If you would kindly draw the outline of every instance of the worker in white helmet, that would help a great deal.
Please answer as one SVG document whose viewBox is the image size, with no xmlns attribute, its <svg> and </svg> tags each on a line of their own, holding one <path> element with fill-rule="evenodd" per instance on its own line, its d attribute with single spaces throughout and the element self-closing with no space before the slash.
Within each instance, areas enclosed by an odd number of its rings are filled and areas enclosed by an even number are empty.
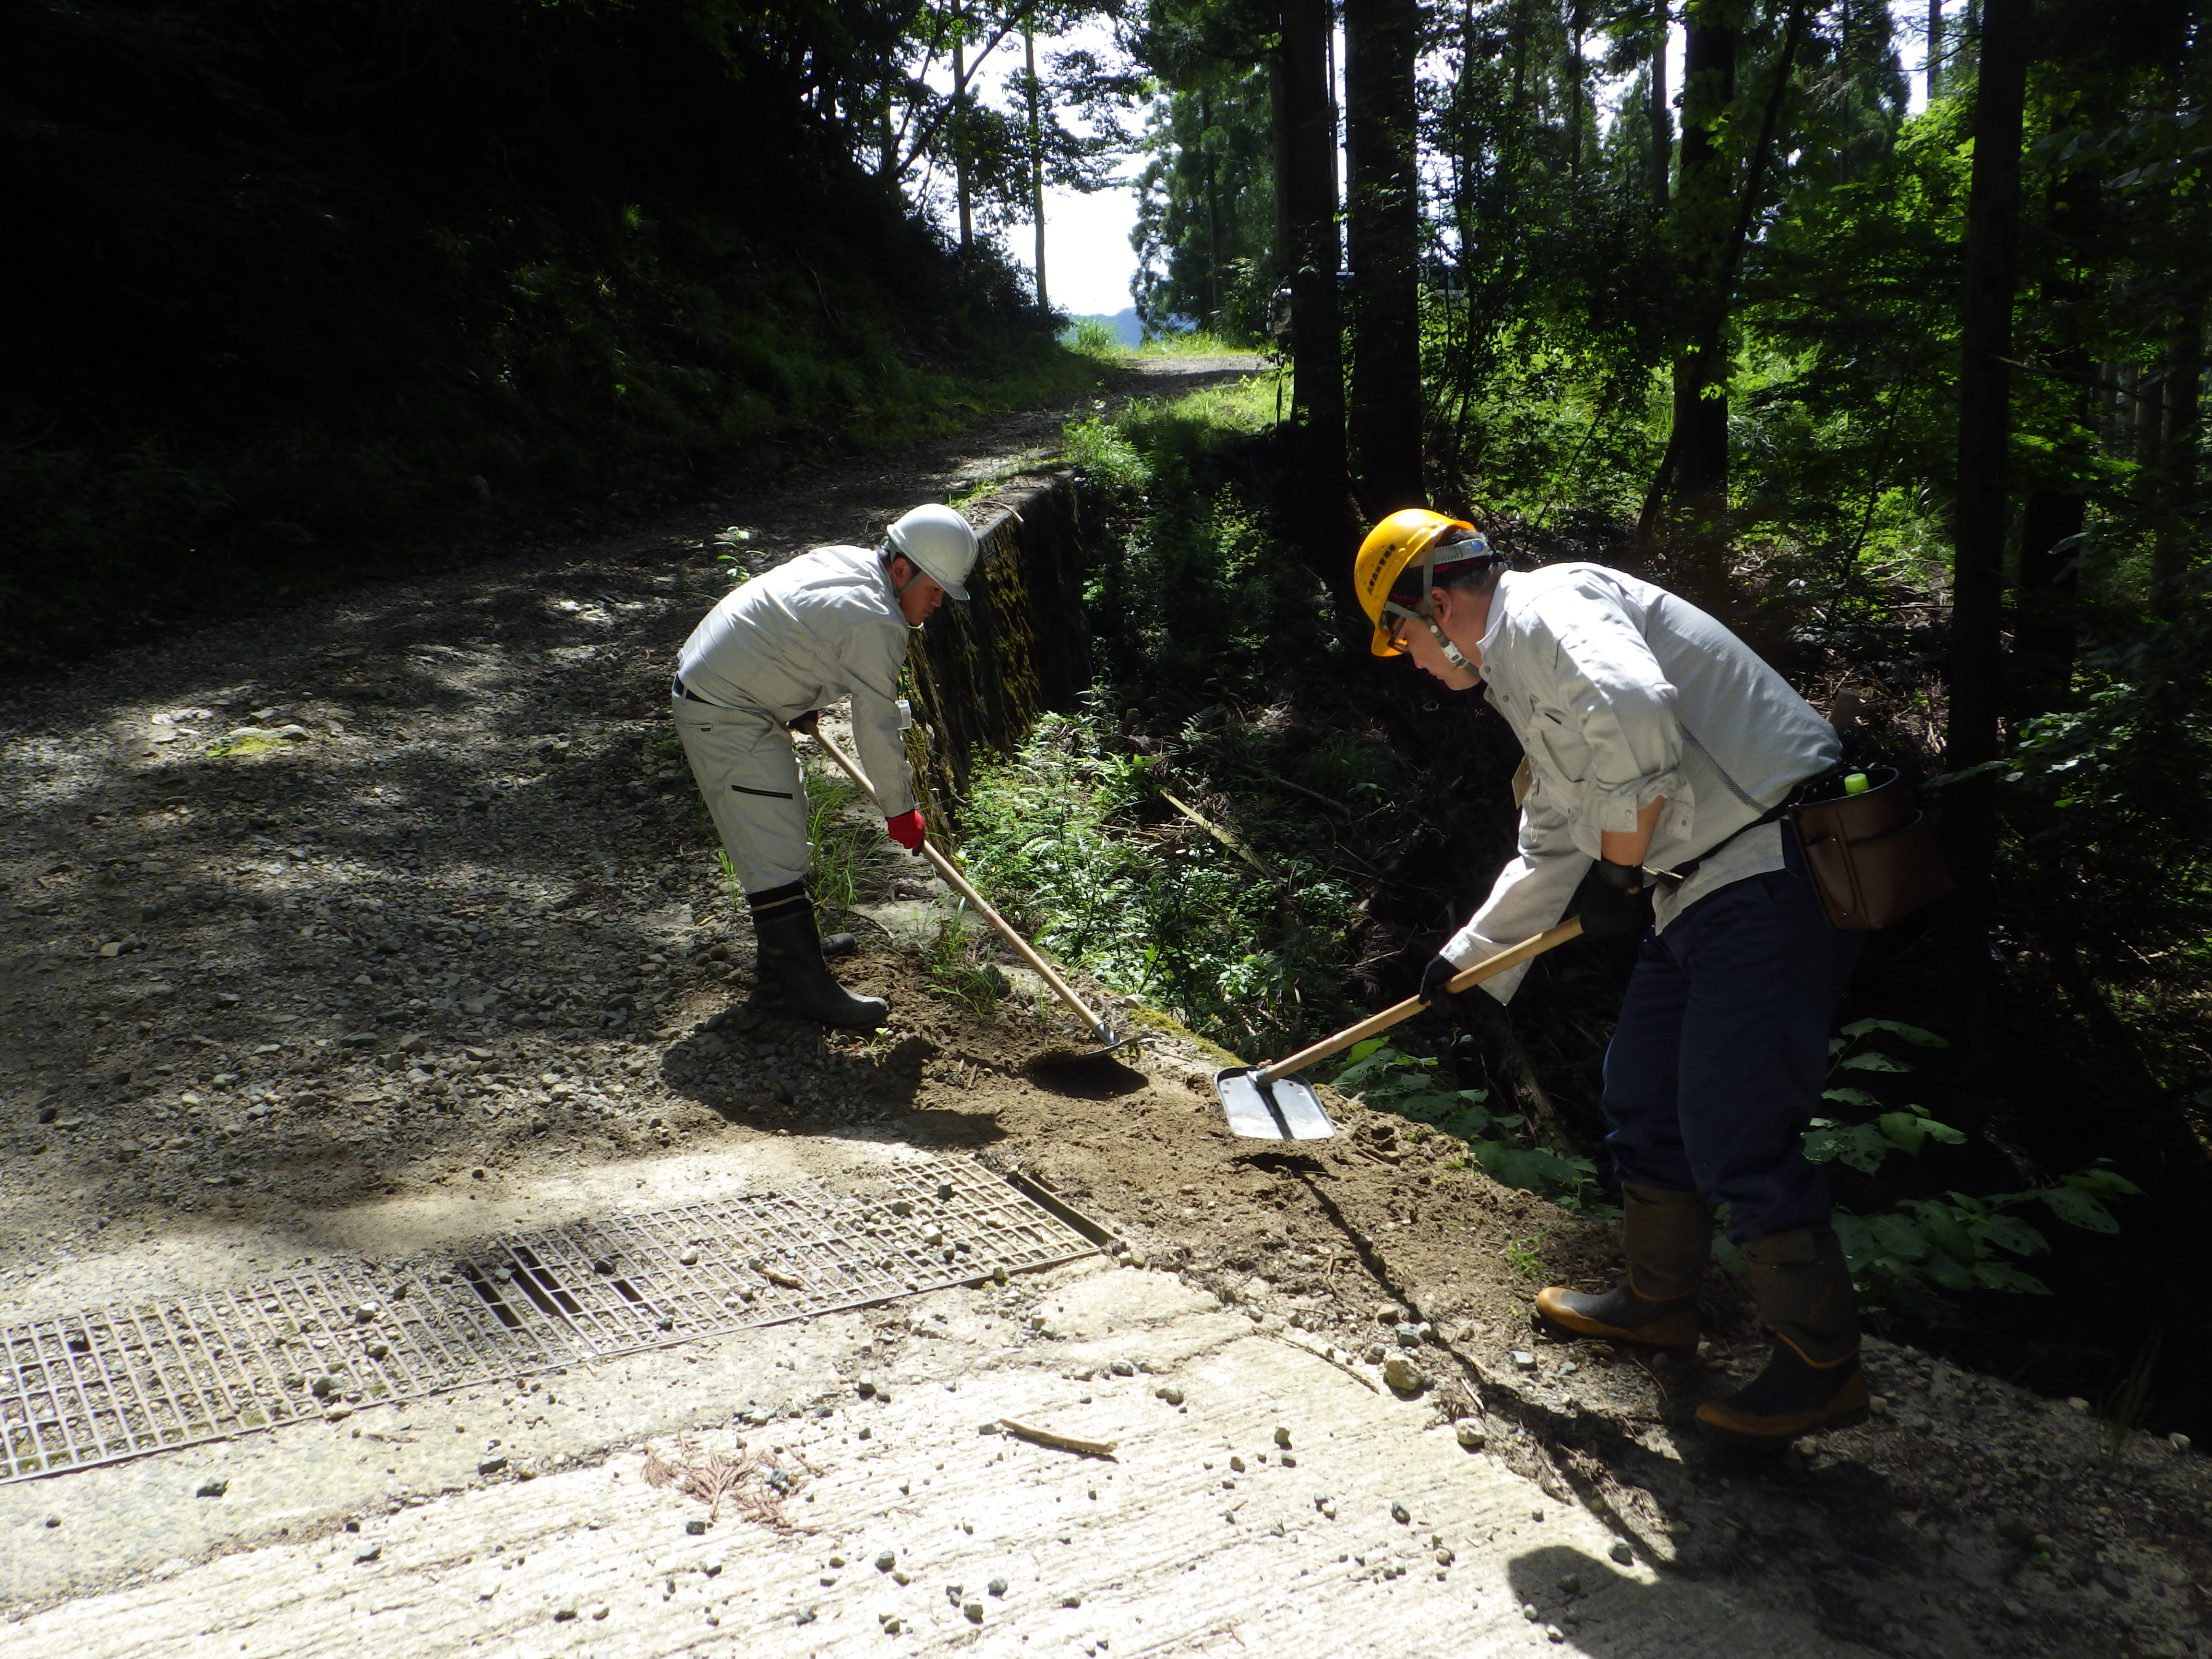
<svg viewBox="0 0 2212 1659">
<path fill-rule="evenodd" d="M 760 988 L 793 1012 L 836 1028 L 869 1030 L 884 1024 L 887 1003 L 847 993 L 828 969 L 805 880 L 809 867 L 806 799 L 789 730 L 848 694 L 860 763 L 875 787 L 892 839 L 912 854 L 925 836 L 903 750 L 896 684 L 912 635 L 947 597 L 963 601 L 978 544 L 967 521 L 950 506 L 917 506 L 896 522 L 878 550 L 839 544 L 815 549 L 738 586 L 700 623 L 682 648 L 672 688 L 672 713 L 684 750 L 752 912 Z M 830 941 L 850 948 L 849 935 Z"/>
</svg>

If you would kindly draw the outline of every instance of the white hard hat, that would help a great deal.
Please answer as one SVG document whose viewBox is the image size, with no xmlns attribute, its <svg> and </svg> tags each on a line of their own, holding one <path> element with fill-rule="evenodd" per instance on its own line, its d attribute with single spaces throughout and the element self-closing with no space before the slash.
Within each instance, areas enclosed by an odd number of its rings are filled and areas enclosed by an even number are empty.
<svg viewBox="0 0 2212 1659">
<path fill-rule="evenodd" d="M 938 583 L 952 599 L 964 602 L 969 596 L 963 584 L 977 557 L 978 544 L 974 532 L 962 514 L 945 504 L 926 504 L 909 510 L 889 528 L 890 546 Z"/>
</svg>

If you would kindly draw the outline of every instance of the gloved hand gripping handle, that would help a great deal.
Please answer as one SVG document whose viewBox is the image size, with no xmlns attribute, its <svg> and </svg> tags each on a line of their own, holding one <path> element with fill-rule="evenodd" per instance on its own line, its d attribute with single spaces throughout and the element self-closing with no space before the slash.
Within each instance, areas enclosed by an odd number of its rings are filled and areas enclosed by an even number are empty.
<svg viewBox="0 0 2212 1659">
<path fill-rule="evenodd" d="M 1273 1083 L 1412 1018 L 1431 1006 L 1417 994 L 1255 1074 L 1259 1083 Z M 1457 994 L 1582 935 L 1583 929 L 1580 919 L 1571 918 L 1558 926 L 1460 970 L 1442 988 Z"/>
</svg>

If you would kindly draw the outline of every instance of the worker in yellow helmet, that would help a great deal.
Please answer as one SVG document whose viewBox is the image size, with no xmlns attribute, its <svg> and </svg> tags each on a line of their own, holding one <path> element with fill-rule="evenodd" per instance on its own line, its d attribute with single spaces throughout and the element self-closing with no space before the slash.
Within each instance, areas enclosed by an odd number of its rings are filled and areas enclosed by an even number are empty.
<svg viewBox="0 0 2212 1659">
<path fill-rule="evenodd" d="M 1513 573 L 1472 524 L 1413 508 L 1379 522 L 1357 553 L 1354 580 L 1380 656 L 1404 655 L 1449 688 L 1482 689 L 1526 751 L 1517 848 L 1480 907 L 1425 969 L 1421 994 L 1437 1003 L 1457 969 L 1556 924 L 1572 906 L 1589 934 L 1635 935 L 1638 955 L 1603 1068 L 1608 1146 L 1623 1188 L 1625 1281 L 1601 1295 L 1545 1288 L 1538 1315 L 1554 1334 L 1687 1351 L 1698 1342 L 1697 1285 L 1710 1251 L 1712 1206 L 1727 1204 L 1729 1238 L 1743 1248 L 1772 1348 L 1764 1372 L 1745 1389 L 1700 1407 L 1700 1420 L 1726 1436 L 1769 1444 L 1863 1420 L 1868 1411 L 1853 1292 L 1821 1171 L 1804 1157 L 1802 1134 L 1820 1103 L 1832 1013 L 1864 935 L 1829 928 L 1782 807 L 1797 785 L 1834 767 L 1841 748 L 1831 726 L 1726 628 L 1678 596 L 1614 569 L 1583 562 Z M 1483 984 L 1502 1003 L 1518 988 L 1525 966 Z"/>
</svg>

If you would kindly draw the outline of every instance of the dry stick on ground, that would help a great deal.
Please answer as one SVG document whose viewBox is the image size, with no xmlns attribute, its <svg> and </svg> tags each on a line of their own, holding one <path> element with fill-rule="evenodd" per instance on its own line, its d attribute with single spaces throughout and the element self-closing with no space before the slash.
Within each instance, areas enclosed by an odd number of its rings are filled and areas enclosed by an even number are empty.
<svg viewBox="0 0 2212 1659">
<path fill-rule="evenodd" d="M 1334 1367 L 1373 1393 L 1380 1393 L 1381 1389 L 1373 1379 L 1311 1344 L 1279 1331 L 1267 1334 L 1274 1338 Z"/>
<path fill-rule="evenodd" d="M 1346 804 L 1272 772 L 1258 768 L 1251 769 L 1267 783 L 1281 787 L 1306 797 L 1346 817 L 1353 817 L 1355 809 Z"/>
<path fill-rule="evenodd" d="M 1088 1456 L 1118 1462 L 1115 1455 L 1115 1443 L 1084 1439 L 1067 1436 L 1008 1418 L 998 1419 L 1000 1426 L 1007 1432 L 1036 1443 Z"/>
<path fill-rule="evenodd" d="M 1245 846 L 1230 831 L 1209 819 L 1164 788 L 1159 793 L 1164 800 L 1270 880 L 1281 880 L 1280 874 Z"/>
</svg>

